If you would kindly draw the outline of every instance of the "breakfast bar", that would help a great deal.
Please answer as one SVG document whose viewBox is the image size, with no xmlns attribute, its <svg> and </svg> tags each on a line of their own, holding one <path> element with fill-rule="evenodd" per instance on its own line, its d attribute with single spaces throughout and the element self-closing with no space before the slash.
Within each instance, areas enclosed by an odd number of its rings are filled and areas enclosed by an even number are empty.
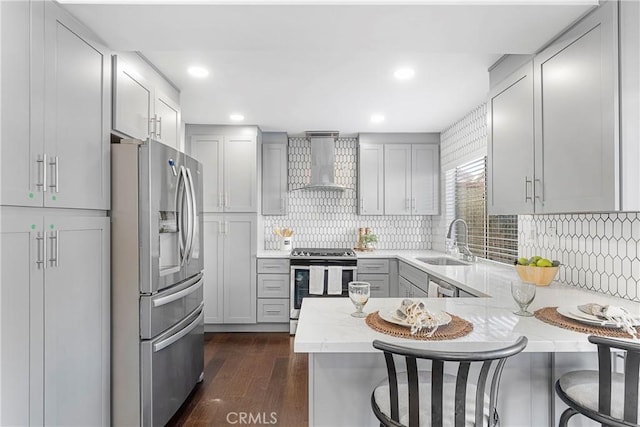
<svg viewBox="0 0 640 427">
<path fill-rule="evenodd" d="M 420 340 L 396 337 L 375 331 L 362 319 L 351 317 L 354 307 L 349 298 L 306 298 L 303 303 L 295 339 L 295 352 L 309 354 L 309 426 L 368 426 L 378 424 L 370 408 L 370 396 L 373 389 L 386 375 L 383 355 L 371 346 L 374 339 L 411 346 L 452 351 L 478 351 L 505 346 L 523 335 L 529 339 L 525 351 L 507 361 L 501 382 L 498 408 L 503 426 L 536 426 L 555 425 L 563 407 L 553 391 L 554 381 L 565 372 L 577 369 L 596 369 L 596 348 L 587 341 L 587 334 L 566 329 L 546 323 L 535 317 L 521 317 L 513 314 L 517 307 L 510 294 L 510 282 L 518 277 L 511 267 L 484 263 L 478 263 L 463 269 L 448 267 L 427 267 L 430 273 L 436 273 L 459 285 L 490 297 L 462 298 L 421 298 L 428 310 L 436 312 L 440 310 L 459 317 L 473 324 L 473 330 L 465 336 L 449 340 Z M 640 304 L 555 283 L 550 286 L 537 288 L 537 294 L 529 310 L 534 311 L 547 307 L 584 304 L 594 302 L 625 307 L 631 314 L 640 314 Z M 368 313 L 390 313 L 400 306 L 403 298 L 371 298 L 363 310 Z M 572 425 L 591 425 L 583 420 L 575 419 Z M 403 259 L 419 267 L 419 262 L 413 261 L 408 256 Z"/>
</svg>

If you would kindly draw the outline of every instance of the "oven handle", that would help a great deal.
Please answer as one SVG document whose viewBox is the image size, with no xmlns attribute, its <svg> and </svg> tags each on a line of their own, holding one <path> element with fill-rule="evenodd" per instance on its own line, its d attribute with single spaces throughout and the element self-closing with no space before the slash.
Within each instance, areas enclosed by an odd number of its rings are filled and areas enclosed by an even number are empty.
<svg viewBox="0 0 640 427">
<path fill-rule="evenodd" d="M 319 266 L 322 267 L 326 270 L 330 267 L 339 267 L 343 269 L 344 270 L 351 270 L 355 271 L 357 270 L 357 266 Z M 310 266 L 291 266 L 291 272 L 293 272 L 296 270 L 310 270 Z"/>
</svg>

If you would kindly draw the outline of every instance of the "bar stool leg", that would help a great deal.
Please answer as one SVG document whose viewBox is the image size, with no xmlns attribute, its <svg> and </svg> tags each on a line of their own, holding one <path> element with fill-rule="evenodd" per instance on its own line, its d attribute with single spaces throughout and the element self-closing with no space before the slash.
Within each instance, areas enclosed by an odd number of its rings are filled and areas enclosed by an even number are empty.
<svg viewBox="0 0 640 427">
<path fill-rule="evenodd" d="M 563 412 L 559 421 L 559 427 L 566 427 L 568 426 L 568 422 L 571 417 L 579 413 L 579 412 L 572 408 L 568 408 Z"/>
</svg>

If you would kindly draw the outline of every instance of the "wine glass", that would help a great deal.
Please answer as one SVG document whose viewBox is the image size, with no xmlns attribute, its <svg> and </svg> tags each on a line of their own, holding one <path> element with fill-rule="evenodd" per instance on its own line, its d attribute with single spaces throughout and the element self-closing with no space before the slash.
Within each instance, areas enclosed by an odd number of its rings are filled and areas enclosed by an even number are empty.
<svg viewBox="0 0 640 427">
<path fill-rule="evenodd" d="M 370 296 L 370 283 L 366 282 L 359 282 L 349 282 L 348 286 L 349 290 L 349 296 L 352 302 L 356 308 L 355 312 L 351 313 L 351 316 L 361 318 L 368 316 L 362 310 L 364 306 L 367 302 Z"/>
<path fill-rule="evenodd" d="M 515 280 L 511 282 L 511 291 L 513 298 L 520 307 L 519 311 L 513 313 L 520 316 L 530 317 L 534 315 L 526 310 L 535 297 L 536 291 L 536 286 L 534 283 L 521 281 L 519 280 Z"/>
</svg>

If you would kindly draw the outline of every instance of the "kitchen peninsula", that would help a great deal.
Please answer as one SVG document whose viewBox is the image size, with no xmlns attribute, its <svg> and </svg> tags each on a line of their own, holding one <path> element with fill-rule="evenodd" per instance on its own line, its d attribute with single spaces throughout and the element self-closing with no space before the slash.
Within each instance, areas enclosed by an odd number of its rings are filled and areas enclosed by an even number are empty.
<svg viewBox="0 0 640 427">
<path fill-rule="evenodd" d="M 386 375 L 382 354 L 373 349 L 371 342 L 375 339 L 420 347 L 458 351 L 484 350 L 506 345 L 521 335 L 527 336 L 529 343 L 525 351 L 507 362 L 502 378 L 498 408 L 503 426 L 532 426 L 557 425 L 557 419 L 562 411 L 552 387 L 557 377 L 570 370 L 596 367 L 596 347 L 588 343 L 587 335 L 547 324 L 534 317 L 527 318 L 513 315 L 516 305 L 510 295 L 510 281 L 518 277 L 511 266 L 485 262 L 481 262 L 466 266 L 431 266 L 418 261 L 418 257 L 442 255 L 434 251 L 397 255 L 398 260 L 403 261 L 478 295 L 489 295 L 489 297 L 422 299 L 429 309 L 447 311 L 473 323 L 473 330 L 469 335 L 455 340 L 435 341 L 422 341 L 397 338 L 374 331 L 362 320 L 349 315 L 355 309 L 348 298 L 304 299 L 295 340 L 295 352 L 309 354 L 309 426 L 368 426 L 378 424 L 370 408 L 370 395 L 373 389 Z M 624 306 L 631 312 L 640 314 L 640 304 L 595 293 L 555 284 L 548 287 L 538 287 L 536 297 L 529 310 L 534 311 L 543 307 L 594 302 Z M 371 298 L 365 307 L 365 312 L 384 311 L 388 312 L 398 307 L 402 298 Z M 390 254 L 379 254 L 381 258 Z"/>
</svg>

